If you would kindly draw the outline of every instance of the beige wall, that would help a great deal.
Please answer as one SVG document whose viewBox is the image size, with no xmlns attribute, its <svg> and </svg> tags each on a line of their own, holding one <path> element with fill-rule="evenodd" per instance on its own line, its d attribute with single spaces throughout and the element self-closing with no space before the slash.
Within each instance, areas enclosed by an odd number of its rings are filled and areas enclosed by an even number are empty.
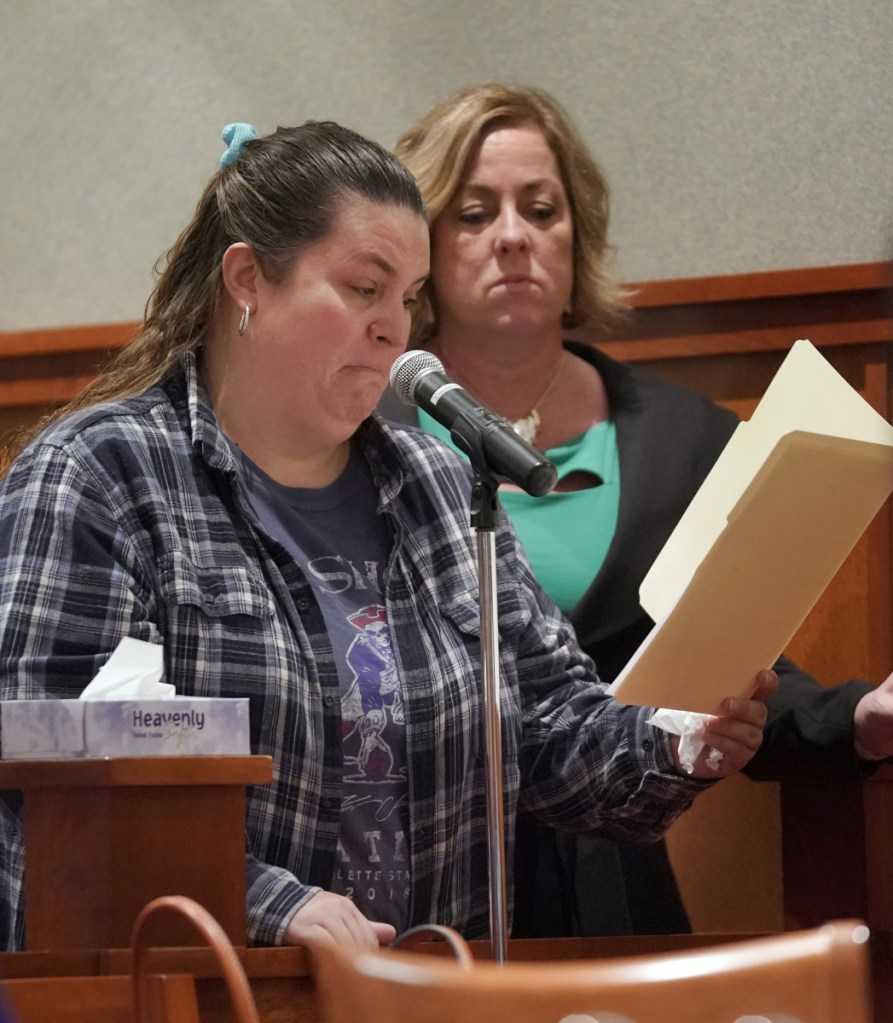
<svg viewBox="0 0 893 1023">
<path fill-rule="evenodd" d="M 333 117 L 388 144 L 427 107 L 460 85 L 491 77 L 542 85 L 565 102 L 608 172 L 614 192 L 613 238 L 625 279 L 654 279 L 887 259 L 893 230 L 893 4 L 885 0 L 405 0 L 0 0 L 0 86 L 3 102 L 0 330 L 137 319 L 151 287 L 151 267 L 185 223 L 221 149 L 219 130 L 230 120 L 252 120 L 261 131 L 310 118 Z"/>
</svg>

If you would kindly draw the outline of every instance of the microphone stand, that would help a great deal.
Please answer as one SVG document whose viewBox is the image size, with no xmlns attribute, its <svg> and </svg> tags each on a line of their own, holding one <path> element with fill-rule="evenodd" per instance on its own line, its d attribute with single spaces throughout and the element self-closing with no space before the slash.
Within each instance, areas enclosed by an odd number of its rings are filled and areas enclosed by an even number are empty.
<svg viewBox="0 0 893 1023">
<path fill-rule="evenodd" d="M 502 965 L 507 957 L 506 843 L 505 838 L 499 649 L 495 536 L 499 509 L 498 486 L 509 478 L 492 469 L 481 428 L 471 416 L 459 415 L 453 422 L 450 429 L 452 440 L 468 457 L 474 472 L 471 500 L 471 525 L 476 530 L 477 566 L 480 598 L 482 674 L 488 858 L 491 953 L 493 960 Z M 543 458 L 543 462 L 552 472 L 546 481 L 540 474 L 537 485 L 541 494 L 554 487 L 557 474 L 553 465 Z"/>
<path fill-rule="evenodd" d="M 506 855 L 502 761 L 501 696 L 497 607 L 495 533 L 499 507 L 498 488 L 500 480 L 472 458 L 474 477 L 471 500 L 471 525 L 476 531 L 477 566 L 480 598 L 485 755 L 491 955 L 495 962 L 505 963 L 507 955 Z"/>
</svg>

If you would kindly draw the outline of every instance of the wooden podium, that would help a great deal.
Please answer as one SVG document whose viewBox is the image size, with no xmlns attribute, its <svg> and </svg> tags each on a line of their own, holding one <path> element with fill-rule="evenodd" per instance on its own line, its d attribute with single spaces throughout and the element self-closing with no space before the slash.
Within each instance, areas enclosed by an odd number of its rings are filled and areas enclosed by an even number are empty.
<svg viewBox="0 0 893 1023">
<path fill-rule="evenodd" d="M 271 757 L 239 756 L 149 757 L 38 761 L 32 760 L 0 761 L 0 789 L 23 791 L 26 858 L 25 917 L 27 950 L 127 948 L 135 918 L 146 903 L 162 894 L 188 895 L 203 905 L 215 916 L 234 945 L 246 945 L 245 786 L 270 782 L 272 775 Z M 174 916 L 158 939 L 173 945 L 192 945 L 199 941 L 194 931 Z"/>
</svg>

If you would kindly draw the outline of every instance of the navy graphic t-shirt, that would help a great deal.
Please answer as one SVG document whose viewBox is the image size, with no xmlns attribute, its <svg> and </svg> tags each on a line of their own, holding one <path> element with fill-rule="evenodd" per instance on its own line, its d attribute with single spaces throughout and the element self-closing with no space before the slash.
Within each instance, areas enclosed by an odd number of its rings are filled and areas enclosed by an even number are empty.
<svg viewBox="0 0 893 1023">
<path fill-rule="evenodd" d="M 403 692 L 395 665 L 381 579 L 390 552 L 391 538 L 386 522 L 377 514 L 378 496 L 368 465 L 360 452 L 353 450 L 346 470 L 332 485 L 314 490 L 281 486 L 234 448 L 243 469 L 243 482 L 254 510 L 264 528 L 290 552 L 312 583 L 325 618 L 341 682 L 344 778 L 337 863 L 330 890 L 350 897 L 369 919 L 393 924 L 400 931 L 406 928 L 409 908 L 408 799 Z"/>
</svg>

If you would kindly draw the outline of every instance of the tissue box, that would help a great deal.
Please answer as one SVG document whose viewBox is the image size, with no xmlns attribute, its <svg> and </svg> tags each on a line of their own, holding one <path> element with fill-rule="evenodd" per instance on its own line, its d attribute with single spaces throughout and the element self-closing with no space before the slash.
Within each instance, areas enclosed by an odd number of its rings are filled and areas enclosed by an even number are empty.
<svg viewBox="0 0 893 1023">
<path fill-rule="evenodd" d="M 28 700 L 0 702 L 0 750 L 4 759 L 44 759 L 125 756 L 155 756 L 248 754 L 250 750 L 248 698 L 196 698 L 178 697 L 158 700 Z"/>
</svg>

